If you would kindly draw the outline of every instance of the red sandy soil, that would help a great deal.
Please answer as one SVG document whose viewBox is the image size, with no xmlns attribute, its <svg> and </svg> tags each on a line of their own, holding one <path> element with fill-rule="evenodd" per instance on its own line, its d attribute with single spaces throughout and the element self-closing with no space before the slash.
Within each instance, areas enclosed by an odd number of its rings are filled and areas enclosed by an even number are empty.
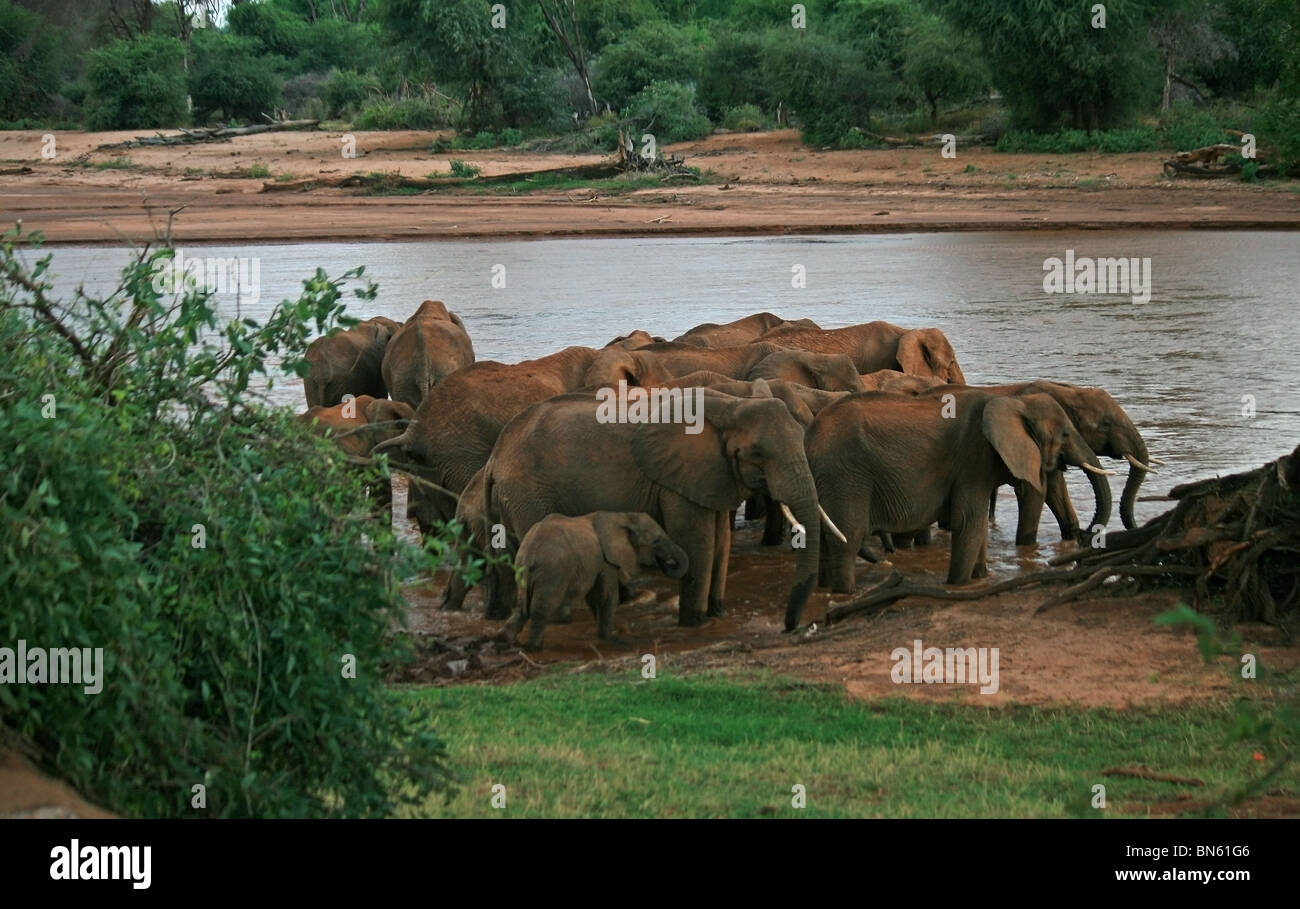
<svg viewBox="0 0 1300 909">
<path fill-rule="evenodd" d="M 15 751 L 0 748 L 0 819 L 25 818 L 110 818 L 116 816 L 85 801 L 66 784 L 46 777 Z"/>
<path fill-rule="evenodd" d="M 263 193 L 263 184 L 278 178 L 336 177 L 382 171 L 418 177 L 447 172 L 453 156 L 479 166 L 485 176 L 596 162 L 601 156 L 527 153 L 501 149 L 431 154 L 432 132 L 355 133 L 357 158 L 341 158 L 341 131 L 277 132 L 176 148 L 98 149 L 100 145 L 132 139 L 137 133 L 55 132 L 57 158 L 42 160 L 40 132 L 0 132 L 0 180 L 0 220 L 43 231 L 51 243 L 118 243 L 151 239 L 167 222 L 167 211 L 183 206 L 172 234 L 177 241 L 277 241 L 668 234 L 751 234 L 1070 228 L 1300 228 L 1300 195 L 1295 184 L 1164 179 L 1161 164 L 1167 153 L 1009 155 L 983 148 L 959 149 L 956 159 L 943 159 L 936 148 L 828 151 L 804 147 L 793 130 L 765 133 L 723 134 L 666 148 L 707 172 L 712 183 L 682 186 L 681 182 L 605 198 L 584 190 L 508 196 L 448 190 L 409 196 L 370 196 L 352 188 Z M 271 180 L 240 176 L 254 163 L 269 168 Z M 130 159 L 128 169 L 94 169 L 115 158 Z"/>
</svg>

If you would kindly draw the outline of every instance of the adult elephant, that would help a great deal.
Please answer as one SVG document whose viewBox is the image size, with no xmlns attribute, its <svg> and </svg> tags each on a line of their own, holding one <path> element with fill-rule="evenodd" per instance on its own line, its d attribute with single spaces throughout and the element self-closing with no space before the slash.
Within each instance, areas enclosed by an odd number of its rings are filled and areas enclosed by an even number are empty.
<svg viewBox="0 0 1300 909">
<path fill-rule="evenodd" d="M 930 376 L 916 376 L 892 369 L 884 369 L 860 376 L 864 391 L 884 391 L 904 394 L 915 395 L 934 387 L 946 384 L 943 380 Z"/>
<path fill-rule="evenodd" d="M 449 312 L 442 301 L 425 300 L 414 314 L 394 334 L 387 346 L 382 363 L 382 375 L 392 397 L 417 408 L 429 390 L 452 373 L 476 361 L 473 346 L 459 315 Z"/>
<path fill-rule="evenodd" d="M 443 522 L 455 516 L 457 497 L 472 477 L 486 462 L 499 433 L 512 418 L 532 403 L 577 389 L 599 352 L 587 347 L 570 347 L 548 356 L 515 364 L 481 360 L 452 374 L 430 391 L 416 411 L 416 418 L 403 435 L 375 447 L 374 454 L 390 452 L 418 471 L 420 476 L 453 494 L 432 493 L 427 512 Z"/>
<path fill-rule="evenodd" d="M 852 392 L 866 390 L 863 381 L 850 357 L 842 354 L 818 354 L 800 350 L 783 350 L 763 358 L 745 377 L 750 380 L 761 378 L 769 380 L 782 380 L 818 390 Z"/>
<path fill-rule="evenodd" d="M 817 324 L 808 318 L 790 322 L 769 312 L 761 312 L 723 324 L 713 323 L 704 323 L 696 326 L 674 339 L 674 342 L 704 347 L 727 347 L 743 345 L 755 340 L 765 332 L 780 326 L 790 326 L 817 330 Z"/>
<path fill-rule="evenodd" d="M 962 584 L 987 575 L 987 505 L 995 487 L 1018 478 L 1043 491 L 1048 473 L 1072 465 L 1087 468 L 1103 522 L 1110 516 L 1111 498 L 1099 461 L 1058 403 L 1046 394 L 1007 396 L 973 393 L 963 396 L 950 412 L 931 399 L 870 392 L 850 395 L 819 413 L 807 433 L 807 460 L 816 479 L 818 497 L 847 539 L 847 544 L 825 537 L 818 580 L 842 594 L 854 590 L 854 561 L 867 535 L 878 532 L 908 532 L 937 521 L 953 535 L 947 583 Z M 798 608 L 787 611 L 786 628 L 793 629 L 801 619 Z"/>
<path fill-rule="evenodd" d="M 533 525 L 551 513 L 575 516 L 597 511 L 631 511 L 648 513 L 688 555 L 689 568 L 681 580 L 679 624 L 692 627 L 723 613 L 731 530 L 729 514 L 752 492 L 763 491 L 786 503 L 806 530 L 806 548 L 800 551 L 787 609 L 800 611 L 815 583 L 820 523 L 816 492 L 803 449 L 803 431 L 781 402 L 770 398 L 739 398 L 705 389 L 699 433 L 687 433 L 683 424 L 603 422 L 600 398 L 590 394 L 569 394 L 539 403 L 520 414 L 503 430 L 485 470 L 486 519 L 503 524 L 513 549 Z M 513 593 L 513 573 L 498 570 L 498 596 L 508 602 Z"/>
<path fill-rule="evenodd" d="M 1104 389 L 1041 380 L 993 386 L 961 387 L 942 386 L 924 391 L 924 397 L 941 400 L 944 394 L 952 393 L 960 397 L 968 388 L 982 394 L 1009 396 L 1048 394 L 1059 404 L 1078 430 L 1084 442 L 1098 455 L 1129 462 L 1129 470 L 1120 501 L 1120 518 L 1126 530 L 1135 528 L 1134 508 L 1140 487 L 1157 459 L 1152 459 L 1141 433 L 1119 403 Z M 1035 545 L 1044 503 L 1048 506 L 1056 519 L 1063 539 L 1077 539 L 1081 529 L 1062 474 L 1055 473 L 1049 476 L 1046 489 L 1041 492 L 1023 481 L 1014 483 L 1018 501 L 1017 545 Z M 1089 527 L 1099 522 L 1097 515 Z"/>
<path fill-rule="evenodd" d="M 814 330 L 788 326 L 777 326 L 761 335 L 758 342 L 775 342 L 787 347 L 822 353 L 846 354 L 852 358 L 858 373 L 866 374 L 882 369 L 896 369 L 913 376 L 932 376 L 948 383 L 965 384 L 965 379 L 952 347 L 942 332 L 936 328 L 906 329 L 880 320 L 868 323 L 829 330 Z"/>
<path fill-rule="evenodd" d="M 414 415 L 414 410 L 402 402 L 362 395 L 343 403 L 327 408 L 318 406 L 310 408 L 298 417 L 315 431 L 332 438 L 345 454 L 356 457 L 366 457 L 374 446 L 401 435 Z M 377 504 L 387 510 L 391 504 L 391 482 L 384 477 L 370 489 Z"/>
<path fill-rule="evenodd" d="M 365 320 L 350 329 L 339 330 L 310 342 L 305 353 L 308 369 L 303 381 L 306 400 L 309 407 L 329 407 L 342 403 L 345 395 L 368 395 L 379 399 L 389 396 L 382 370 L 383 359 L 388 342 L 401 326 L 393 320 L 380 316 Z"/>
<path fill-rule="evenodd" d="M 608 348 L 619 348 L 627 350 L 633 350 L 642 348 L 654 343 L 664 343 L 666 339 L 659 336 L 653 336 L 643 330 L 634 330 L 628 334 L 616 337 L 603 347 Z"/>
<path fill-rule="evenodd" d="M 807 351 L 785 349 L 779 345 L 758 343 L 724 348 L 706 348 L 672 342 L 631 350 L 605 348 L 594 362 L 584 381 L 587 388 L 614 387 L 622 380 L 630 387 L 660 385 L 690 373 L 704 371 L 718 373 L 734 379 L 783 378 L 833 390 L 846 390 L 860 385 L 860 378 L 848 358 Z"/>
</svg>

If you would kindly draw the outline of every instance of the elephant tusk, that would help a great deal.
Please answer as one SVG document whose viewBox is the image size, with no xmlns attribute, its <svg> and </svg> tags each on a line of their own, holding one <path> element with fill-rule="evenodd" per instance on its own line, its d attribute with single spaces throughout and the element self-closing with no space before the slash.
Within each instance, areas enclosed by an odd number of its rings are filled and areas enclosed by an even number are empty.
<svg viewBox="0 0 1300 909">
<path fill-rule="evenodd" d="M 797 520 L 795 516 L 785 503 L 780 503 L 779 506 L 781 511 L 796 533 L 806 535 L 806 528 Z"/>
<path fill-rule="evenodd" d="M 1132 466 L 1143 471 L 1154 472 L 1154 468 L 1142 462 L 1132 455 L 1130 454 L 1125 454 L 1124 457 Z"/>
<path fill-rule="evenodd" d="M 1157 465 L 1164 465 L 1167 463 L 1165 461 L 1159 458 L 1153 457 L 1149 457 L 1148 460 L 1149 463 Z"/>
<path fill-rule="evenodd" d="M 843 543 L 847 544 L 847 539 L 822 508 L 819 504 L 818 509 L 822 520 L 833 535 L 839 539 Z"/>
<path fill-rule="evenodd" d="M 1080 464 L 1081 468 L 1098 475 L 1109 476 L 1118 476 L 1117 472 L 1113 470 L 1098 468 L 1084 462 Z"/>
</svg>

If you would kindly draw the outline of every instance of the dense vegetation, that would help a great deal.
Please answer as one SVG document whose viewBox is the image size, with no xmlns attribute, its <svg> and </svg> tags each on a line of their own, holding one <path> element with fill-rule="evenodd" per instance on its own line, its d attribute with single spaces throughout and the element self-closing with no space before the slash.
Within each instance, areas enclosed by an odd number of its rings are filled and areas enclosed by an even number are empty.
<svg viewBox="0 0 1300 909">
<path fill-rule="evenodd" d="M 608 145 L 621 122 L 666 139 L 691 138 L 719 125 L 741 130 L 791 123 L 816 145 L 860 146 L 880 132 L 944 129 L 999 137 L 1008 130 L 1084 138 L 1127 149 L 1165 144 L 1169 118 L 1187 119 L 1192 106 L 1219 139 L 1224 125 L 1253 131 L 1290 161 L 1300 159 L 1300 6 L 1292 0 L 1110 0 L 1102 26 L 1090 4 L 1066 0 L 765 0 L 515 0 L 492 5 L 480 0 L 242 0 L 173 0 L 153 4 L 118 0 L 0 0 L 0 41 L 7 57 L 0 78 L 0 118 L 16 126 L 142 127 L 258 117 L 278 109 L 299 117 L 345 120 L 360 129 L 453 127 L 492 143 L 506 130 L 522 134 L 573 134 L 574 145 Z M 1065 137 L 1053 149 L 1079 144 Z"/>
<path fill-rule="evenodd" d="M 12 231 L 0 247 L 0 495 L 0 640 L 6 646 L 103 648 L 102 691 L 90 695 L 78 684 L 0 684 L 0 735 L 108 809 L 142 816 L 226 816 L 383 815 L 396 807 L 395 791 L 418 800 L 444 788 L 443 746 L 425 717 L 383 687 L 384 667 L 402 657 L 402 641 L 391 633 L 404 614 L 398 580 L 435 558 L 402 542 L 363 491 L 367 476 L 344 464 L 334 443 L 310 433 L 288 411 L 258 402 L 273 357 L 297 371 L 308 338 L 344 319 L 342 295 L 357 273 L 330 280 L 322 271 L 306 281 L 300 298 L 281 303 L 265 323 L 219 316 L 213 298 L 200 291 L 161 295 L 152 278 L 172 252 L 157 250 L 126 268 L 117 292 L 52 300 L 47 257 L 30 263 Z M 198 785 L 206 787 L 204 808 L 195 806 Z"/>
</svg>

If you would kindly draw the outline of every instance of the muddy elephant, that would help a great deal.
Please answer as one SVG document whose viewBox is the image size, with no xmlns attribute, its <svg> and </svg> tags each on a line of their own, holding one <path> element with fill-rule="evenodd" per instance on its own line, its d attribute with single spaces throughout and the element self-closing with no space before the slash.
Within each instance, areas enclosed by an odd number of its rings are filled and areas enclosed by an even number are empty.
<svg viewBox="0 0 1300 909">
<path fill-rule="evenodd" d="M 383 398 L 389 396 L 382 370 L 384 354 L 390 340 L 400 327 L 395 321 L 384 317 L 375 317 L 361 322 L 349 329 L 337 331 L 312 341 L 304 354 L 309 368 L 303 380 L 306 400 L 309 407 L 329 407 L 342 403 L 345 394 Z"/>
<path fill-rule="evenodd" d="M 1072 465 L 1089 469 L 1099 515 L 1110 516 L 1111 495 L 1096 454 L 1088 447 L 1059 404 L 1048 395 L 1034 394 L 1012 397 L 975 393 L 964 395 L 950 411 L 934 399 L 868 392 L 849 396 L 819 412 L 808 432 L 806 446 L 820 501 L 847 539 L 847 545 L 827 535 L 823 540 L 819 580 L 841 594 L 854 590 L 854 560 L 868 533 L 912 531 L 936 521 L 953 533 L 947 583 L 962 584 L 987 575 L 987 507 L 992 490 L 1016 477 L 1043 491 L 1047 473 Z M 798 624 L 801 613 L 791 609 L 786 618 L 787 630 Z"/>
<path fill-rule="evenodd" d="M 792 326 L 777 326 L 760 336 L 757 343 L 774 342 L 789 347 L 822 353 L 846 354 L 852 358 L 858 373 L 867 374 L 883 369 L 893 369 L 915 376 L 932 376 L 947 383 L 965 384 L 965 379 L 952 347 L 942 332 L 936 328 L 907 329 L 881 321 L 839 328 L 811 330 Z"/>
<path fill-rule="evenodd" d="M 414 416 L 414 410 L 402 402 L 362 395 L 333 407 L 313 407 L 298 417 L 316 431 L 331 437 L 343 452 L 353 457 L 366 457 L 374 446 L 402 434 Z M 387 511 L 391 504 L 391 481 L 380 477 L 370 489 L 376 503 Z"/>
<path fill-rule="evenodd" d="M 449 311 L 441 301 L 426 300 L 412 316 L 393 335 L 387 346 L 382 363 L 383 378 L 392 398 L 417 408 L 431 388 L 451 374 L 475 361 L 473 345 L 459 317 Z"/>
<path fill-rule="evenodd" d="M 892 369 L 882 369 L 860 376 L 864 391 L 883 391 L 904 394 L 915 395 L 937 386 L 947 384 L 941 379 L 931 376 L 922 376 L 910 375 L 901 371 Z"/>
<path fill-rule="evenodd" d="M 620 335 L 606 344 L 603 348 L 618 348 L 628 350 L 635 350 L 656 343 L 664 343 L 666 339 L 659 336 L 653 336 L 643 330 L 636 330 L 626 335 Z"/>
<path fill-rule="evenodd" d="M 761 378 L 769 380 L 782 380 L 818 390 L 850 392 L 867 390 L 850 356 L 840 354 L 817 354 L 801 350 L 786 350 L 774 353 L 762 359 L 744 378 L 751 380 Z"/>
<path fill-rule="evenodd" d="M 780 380 L 739 380 L 717 373 L 698 371 L 659 384 L 653 387 L 681 388 L 706 387 L 727 394 L 740 397 L 774 397 L 785 403 L 792 416 L 804 427 L 810 425 L 814 414 L 805 402 L 803 392 L 807 390 L 796 383 Z"/>
<path fill-rule="evenodd" d="M 979 393 L 1002 395 L 1048 394 L 1060 404 L 1086 444 L 1098 455 L 1128 462 L 1129 470 L 1120 501 L 1120 516 L 1125 529 L 1135 528 L 1134 508 L 1140 487 L 1154 463 L 1141 433 L 1119 403 L 1104 389 L 1041 380 L 1032 382 L 972 387 Z M 1076 539 L 1082 530 L 1068 493 L 1064 476 L 1058 472 L 1050 475 L 1045 490 L 1041 492 L 1022 480 L 1014 484 L 1018 501 L 1017 545 L 1035 545 L 1043 507 L 1046 503 L 1057 520 L 1063 539 Z M 944 394 L 951 393 L 960 396 L 965 388 L 941 386 L 923 392 L 926 397 L 941 399 Z M 1103 523 L 1096 514 L 1088 527 Z"/>
<path fill-rule="evenodd" d="M 595 511 L 635 511 L 648 513 L 687 554 L 690 567 L 681 580 L 679 623 L 691 627 L 723 612 L 731 531 L 730 514 L 750 493 L 764 491 L 787 504 L 806 532 L 806 546 L 799 554 L 788 606 L 801 608 L 815 583 L 820 520 L 815 489 L 803 450 L 803 430 L 780 401 L 768 398 L 740 398 L 704 389 L 701 420 L 694 424 L 614 422 L 597 394 L 570 394 L 544 401 L 525 410 L 502 431 L 487 466 L 484 491 L 489 523 L 502 522 L 512 548 L 539 521 L 551 513 L 579 515 Z M 513 587 L 513 575 L 499 571 L 501 597 Z"/>
<path fill-rule="evenodd" d="M 584 347 L 571 347 L 545 357 L 513 364 L 482 360 L 459 370 L 435 386 L 416 409 L 416 418 L 405 433 L 376 447 L 374 454 L 386 453 L 427 480 L 459 496 L 472 477 L 485 463 L 502 428 L 530 404 L 577 389 L 600 351 Z M 433 493 L 428 508 L 441 522 L 453 519 L 458 503 L 454 497 Z"/>
<path fill-rule="evenodd" d="M 515 610 L 503 632 L 511 643 L 527 621 L 531 622 L 525 647 L 540 650 L 546 625 L 552 618 L 568 613 L 572 606 L 585 600 L 596 618 L 598 640 L 611 638 L 613 615 L 619 600 L 620 585 L 629 581 L 642 566 L 657 568 L 672 579 L 681 578 L 688 569 L 688 556 L 648 514 L 604 511 L 573 517 L 553 513 L 532 526 L 521 541 L 515 560 L 523 581 L 518 590 Z"/>
<path fill-rule="evenodd" d="M 819 325 L 808 319 L 789 321 L 768 312 L 761 312 L 723 324 L 707 323 L 695 326 L 673 340 L 677 342 L 705 347 L 727 347 L 743 345 L 755 340 L 765 332 L 781 326 L 789 326 L 808 329 L 818 329 Z"/>
<path fill-rule="evenodd" d="M 298 417 L 323 434 L 329 434 L 345 453 L 358 457 L 366 457 L 375 445 L 401 435 L 414 417 L 415 411 L 403 402 L 362 395 L 332 407 L 312 407 Z"/>
</svg>

